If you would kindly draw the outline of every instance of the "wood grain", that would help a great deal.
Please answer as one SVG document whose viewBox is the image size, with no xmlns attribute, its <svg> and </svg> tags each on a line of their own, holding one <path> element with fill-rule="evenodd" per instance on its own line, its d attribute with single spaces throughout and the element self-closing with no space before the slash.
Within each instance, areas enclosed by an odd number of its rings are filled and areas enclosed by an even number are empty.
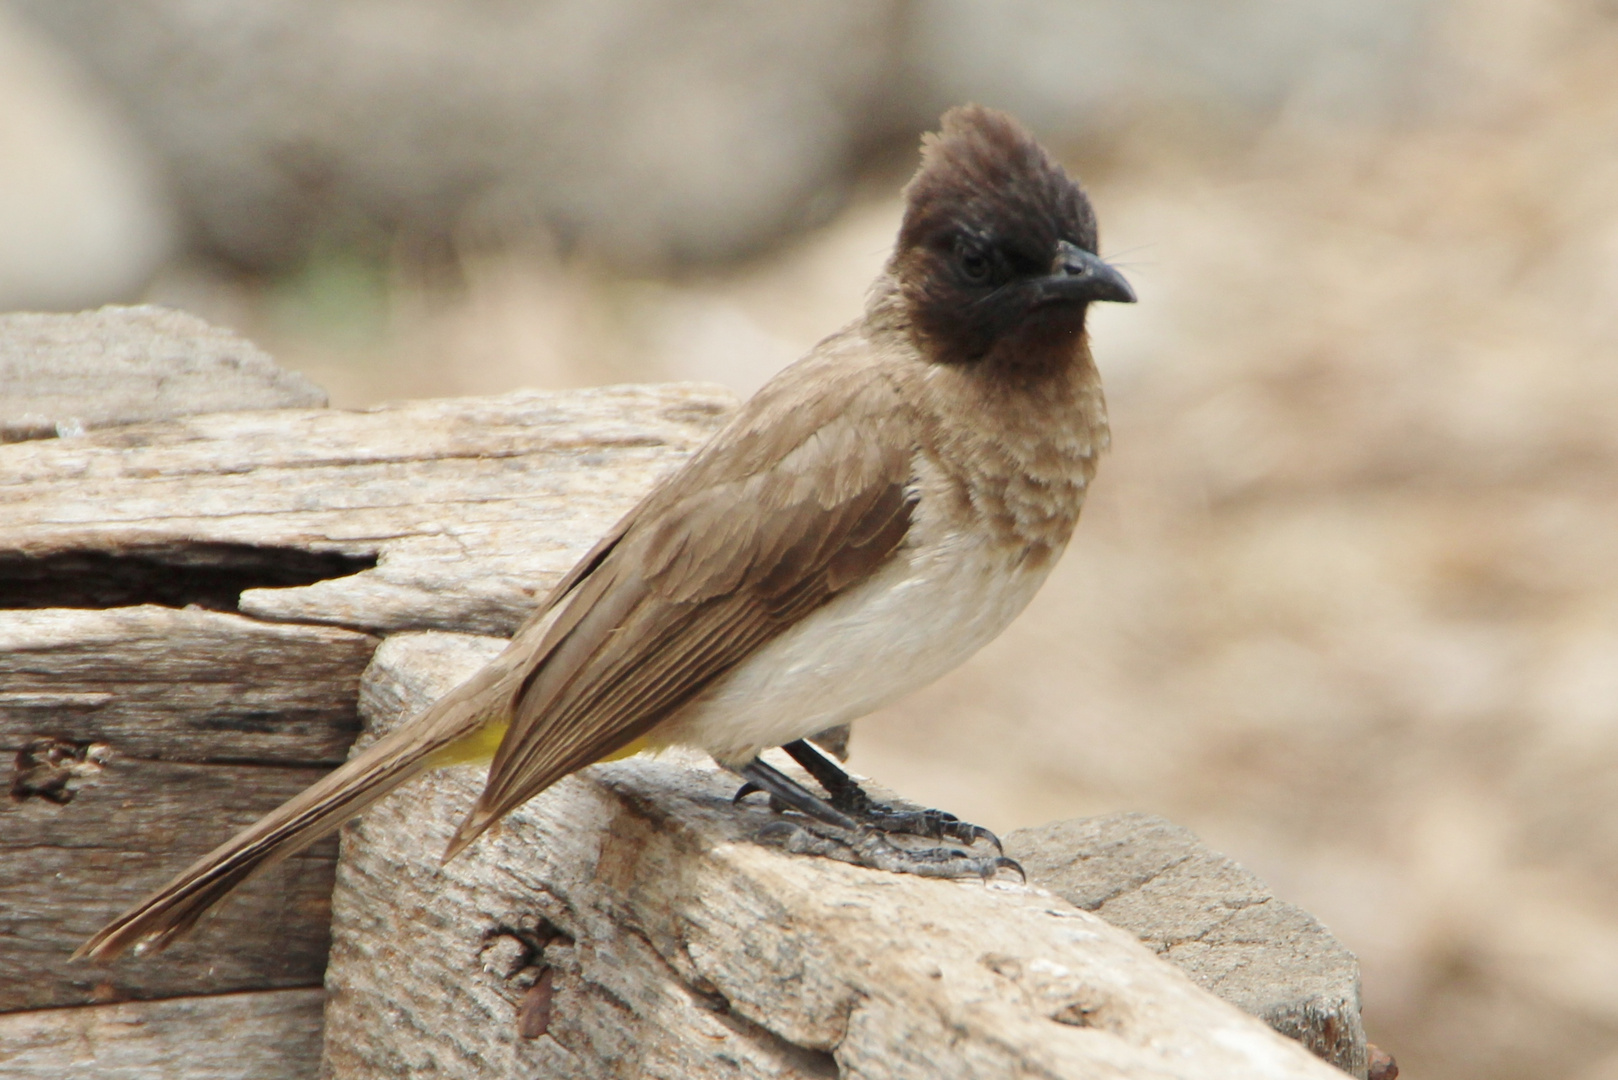
<svg viewBox="0 0 1618 1080">
<path fill-rule="evenodd" d="M 0 1015 L 0 1071 L 10 1080 L 62 1080 L 67 1077 L 115 1080 L 302 1080 L 315 1076 L 320 1054 L 322 990 L 311 988 L 80 1007 Z"/>
<path fill-rule="evenodd" d="M 58 609 L 0 612 L 0 751 L 13 753 L 32 738 L 50 735 L 80 742 L 104 742 L 121 756 L 198 762 L 257 761 L 281 765 L 341 763 L 358 729 L 356 705 L 360 675 L 379 641 L 374 636 L 332 627 L 270 624 L 231 613 L 145 606 L 104 610 Z"/>
<path fill-rule="evenodd" d="M 428 628 L 508 634 L 546 590 L 654 481 L 704 440 L 734 406 L 730 394 L 711 386 L 671 385 L 402 403 L 360 412 L 301 409 L 194 416 L 0 446 L 0 553 L 40 556 L 63 552 L 152 552 L 203 544 L 234 544 L 377 557 L 375 568 L 298 588 L 251 589 L 241 596 L 240 612 L 267 620 L 331 624 L 369 631 Z"/>
<path fill-rule="evenodd" d="M 325 960 L 334 845 L 328 842 L 267 872 L 247 885 L 191 938 L 155 958 L 129 957 L 107 967 L 68 962 L 68 955 L 98 927 L 236 830 L 311 783 L 325 770 L 319 768 L 189 764 L 115 757 L 67 805 L 36 798 L 0 805 L 0 1011 L 258 988 L 319 985 Z"/>
<path fill-rule="evenodd" d="M 0 611 L 0 751 L 20 763 L 11 770 L 12 797 L 0 803 L 0 1010 L 252 988 L 318 985 L 323 971 L 334 845 L 327 844 L 253 882 L 197 936 L 155 961 L 127 961 L 106 969 L 67 962 L 68 955 L 95 929 L 235 830 L 299 791 L 344 755 L 356 729 L 358 681 L 378 639 L 335 627 L 268 624 L 231 613 L 146 607 L 106 610 Z M 65 792 L 55 792 L 19 766 L 41 739 L 81 750 Z"/>
<path fill-rule="evenodd" d="M 1203 845 L 1189 830 L 1157 817 L 1136 812 L 1056 822 L 1007 835 L 1006 852 L 1021 862 L 1032 880 L 1081 908 L 1135 934 L 1149 948 L 1188 974 L 1196 983 L 1299 1042 L 1350 1075 L 1365 1078 L 1368 1068 L 1366 1037 L 1361 1020 L 1359 969 L 1356 958 L 1307 912 L 1278 898 L 1252 871 Z"/>
<path fill-rule="evenodd" d="M 73 773 L 58 789 L 37 782 L 36 768 L 13 768 L 11 784 L 22 797 L 0 803 L 0 1010 L 318 984 L 323 966 L 333 846 L 324 845 L 253 882 L 193 938 L 155 959 L 129 959 L 102 971 L 65 959 L 99 925 L 230 834 L 303 787 L 343 756 L 355 732 L 358 677 L 378 640 L 368 631 L 418 625 L 509 630 L 591 540 L 722 421 L 733 400 L 714 388 L 673 386 L 410 403 L 362 412 L 294 408 L 185 416 L 0 446 L 0 751 L 14 756 L 49 737 Z M 376 561 L 373 569 L 307 586 L 254 589 L 222 600 L 240 611 L 147 605 L 99 610 L 50 606 L 51 573 L 164 574 L 198 566 L 260 576 L 280 558 L 307 567 L 307 555 L 334 552 Z M 74 580 L 60 582 L 64 606 L 93 601 L 97 592 Z M 199 603 L 221 603 L 216 579 Z"/>
</svg>

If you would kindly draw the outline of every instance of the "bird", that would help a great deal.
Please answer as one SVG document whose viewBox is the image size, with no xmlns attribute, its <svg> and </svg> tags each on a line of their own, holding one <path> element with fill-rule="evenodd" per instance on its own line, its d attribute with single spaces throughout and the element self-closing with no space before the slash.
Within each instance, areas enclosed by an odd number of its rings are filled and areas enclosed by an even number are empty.
<svg viewBox="0 0 1618 1080">
<path fill-rule="evenodd" d="M 973 844 L 993 834 L 938 811 L 898 811 L 874 802 L 810 741 L 937 679 L 995 637 L 1026 607 L 1068 544 L 1109 435 L 1104 394 L 1085 326 L 1091 303 L 1136 301 L 1127 279 L 1099 256 L 1096 217 L 1085 192 L 1017 120 L 988 106 L 961 105 L 924 138 L 892 254 L 869 291 L 862 315 L 764 384 L 709 441 L 644 496 L 565 574 L 497 657 L 436 703 L 213 851 L 94 935 L 74 955 L 97 962 L 168 945 L 257 869 L 309 846 L 418 773 L 445 765 L 488 760 L 486 784 L 443 855 L 450 859 L 512 810 L 579 768 L 653 747 L 695 746 L 746 781 L 737 797 L 760 790 L 810 832 L 806 849 L 885 869 L 939 876 L 988 875 L 1011 860 L 946 846 L 916 850 L 884 839 L 897 831 Z M 759 756 L 784 747 L 826 791 L 820 796 Z"/>
</svg>

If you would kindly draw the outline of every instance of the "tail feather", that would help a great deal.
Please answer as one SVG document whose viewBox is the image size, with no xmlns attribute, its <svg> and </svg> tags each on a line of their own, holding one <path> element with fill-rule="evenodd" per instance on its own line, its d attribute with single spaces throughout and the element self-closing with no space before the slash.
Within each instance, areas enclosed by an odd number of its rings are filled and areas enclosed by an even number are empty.
<svg viewBox="0 0 1618 1080">
<path fill-rule="evenodd" d="M 396 729 L 310 787 L 200 859 L 163 887 L 96 933 L 75 952 L 74 959 L 108 962 L 131 948 L 160 950 L 192 928 L 199 918 L 253 873 L 309 847 L 423 770 L 455 759 L 444 751 L 479 733 L 491 716 L 479 706 L 490 681 L 485 673 L 439 703 L 427 714 Z"/>
</svg>

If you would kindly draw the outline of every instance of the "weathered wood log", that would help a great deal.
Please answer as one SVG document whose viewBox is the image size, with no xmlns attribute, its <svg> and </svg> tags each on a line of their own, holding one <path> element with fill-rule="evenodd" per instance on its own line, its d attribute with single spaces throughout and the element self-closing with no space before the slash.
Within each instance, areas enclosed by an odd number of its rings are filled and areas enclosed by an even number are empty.
<svg viewBox="0 0 1618 1080">
<path fill-rule="evenodd" d="M 209 1080 L 304 1080 L 316 1074 L 324 993 L 308 988 L 57 1009 L 0 1016 L 0 1072 L 10 1080 L 137 1080 L 205 1077 Z"/>
<path fill-rule="evenodd" d="M 215 845 L 229 829 L 245 825 L 340 761 L 358 728 L 355 706 L 359 677 L 378 641 L 368 635 L 336 628 L 268 624 L 233 614 L 146 606 L 108 610 L 0 611 L 0 750 L 14 761 L 8 802 L 0 804 L 0 937 L 0 1011 L 139 997 L 316 984 L 325 965 L 327 909 L 335 847 L 318 847 L 246 888 L 206 934 L 171 951 L 162 964 L 128 964 L 105 969 L 67 962 L 68 955 L 101 923 Z"/>
<path fill-rule="evenodd" d="M 129 761 L 114 757 L 97 783 L 82 789 L 67 807 L 34 798 L 6 810 L 0 850 L 0 1011 L 239 989 L 313 985 L 320 980 L 326 949 L 326 928 L 334 849 L 324 844 L 271 870 L 222 909 L 208 931 L 171 949 L 160 962 L 126 963 L 103 967 L 68 962 L 72 951 L 110 917 L 142 897 L 228 835 L 319 778 L 324 769 Z"/>
<path fill-rule="evenodd" d="M 1039 1076 L 1320 1077 L 1342 1074 L 1203 990 L 1124 931 L 1040 888 L 948 882 L 881 873 L 782 852 L 759 841 L 769 810 L 730 806 L 735 779 L 702 762 L 636 759 L 589 769 L 554 786 L 455 861 L 440 867 L 438 854 L 480 786 L 475 769 L 450 770 L 422 779 L 345 830 L 334 909 L 324 1067 L 338 1080 L 430 1073 L 447 1077 L 970 1077 Z M 390 637 L 367 672 L 361 711 L 380 730 L 424 706 L 498 649 L 498 642 L 438 634 Z"/>
<path fill-rule="evenodd" d="M 34 317 L 5 324 L 7 405 L 50 398 L 45 354 L 71 388 L 102 386 L 104 354 L 137 367 L 137 386 L 100 411 L 70 393 L 79 417 L 121 426 L 75 435 L 81 424 L 24 433 L 34 439 L 0 446 L 0 749 L 15 761 L 0 809 L 0 1010 L 319 983 L 323 966 L 333 845 L 322 846 L 250 885 L 193 938 L 153 961 L 100 968 L 66 962 L 73 948 L 102 923 L 230 833 L 299 789 L 344 755 L 356 729 L 357 680 L 378 640 L 367 631 L 404 624 L 509 630 L 571 561 L 662 472 L 700 443 L 732 406 L 725 392 L 701 387 L 619 388 L 581 395 L 534 393 L 348 412 L 295 408 L 189 416 L 200 407 L 285 403 L 281 383 L 254 365 L 248 343 L 183 317 L 158 319 L 154 338 L 100 348 L 108 313 L 77 317 Z M 34 335 L 30 363 L 15 364 L 17 326 Z M 187 326 L 208 331 L 185 343 Z"/>
</svg>

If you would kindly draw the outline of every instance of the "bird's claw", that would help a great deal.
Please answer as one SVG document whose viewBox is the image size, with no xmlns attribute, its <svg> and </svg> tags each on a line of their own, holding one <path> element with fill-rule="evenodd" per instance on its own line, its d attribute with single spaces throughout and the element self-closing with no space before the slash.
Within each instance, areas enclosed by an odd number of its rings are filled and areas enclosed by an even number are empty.
<svg viewBox="0 0 1618 1080">
<path fill-rule="evenodd" d="M 737 791 L 731 800 L 733 805 L 739 804 L 749 795 L 762 792 L 765 790 L 750 782 L 745 782 Z M 790 807 L 772 794 L 768 794 L 767 802 L 770 809 L 775 812 L 780 813 L 787 811 Z"/>
<path fill-rule="evenodd" d="M 1000 869 L 1008 869 L 1017 873 L 1022 883 L 1026 884 L 1028 880 L 1026 872 L 1022 865 L 1012 858 L 1001 855 L 995 859 L 996 872 Z"/>
<path fill-rule="evenodd" d="M 857 815 L 861 822 L 881 832 L 909 834 L 934 839 L 951 840 L 971 847 L 982 839 L 992 845 L 997 852 L 1003 852 L 1003 845 L 997 836 L 986 828 L 961 820 L 953 814 L 936 810 L 896 811 L 884 805 L 871 803 L 864 814 Z"/>
</svg>

